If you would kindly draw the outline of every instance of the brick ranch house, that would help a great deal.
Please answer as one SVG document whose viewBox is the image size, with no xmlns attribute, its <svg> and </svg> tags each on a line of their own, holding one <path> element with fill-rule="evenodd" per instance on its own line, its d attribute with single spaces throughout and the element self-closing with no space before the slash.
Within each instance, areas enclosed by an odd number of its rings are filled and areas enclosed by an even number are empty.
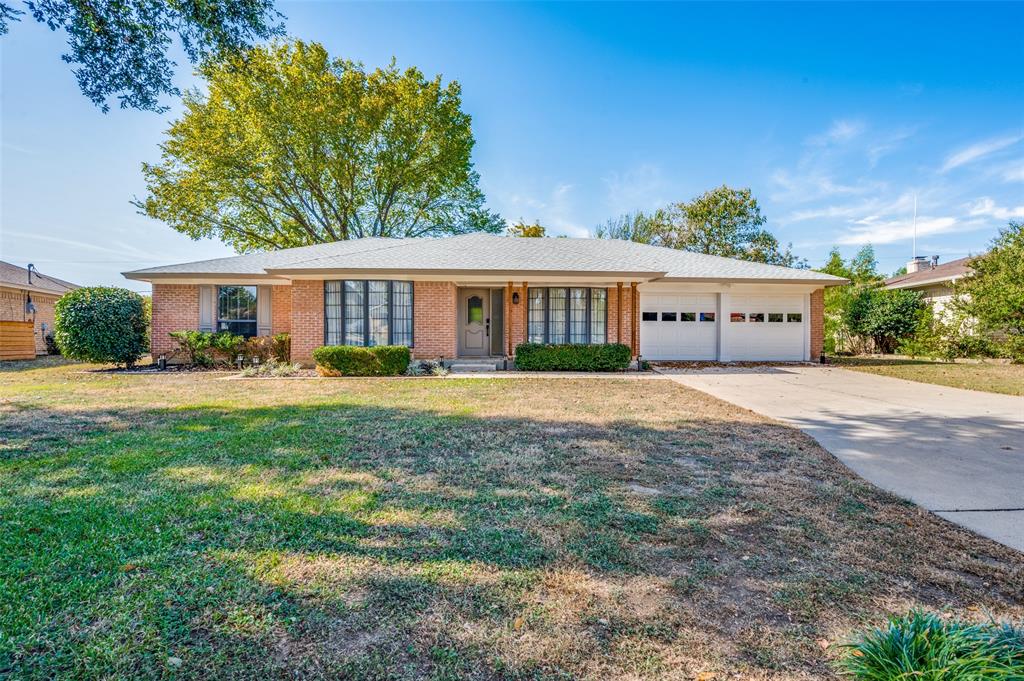
<svg viewBox="0 0 1024 681">
<path fill-rule="evenodd" d="M 451 237 L 400 239 L 368 238 L 125 272 L 127 278 L 152 283 L 152 344 L 154 356 L 171 355 L 176 347 L 167 334 L 178 329 L 227 330 L 247 336 L 291 333 L 293 360 L 309 363 L 314 349 L 323 345 L 408 344 L 415 358 L 513 358 L 518 343 L 624 343 L 649 360 L 803 361 L 820 359 L 823 340 L 823 287 L 844 284 L 843 279 L 816 272 L 717 257 L 617 240 L 510 237 L 476 233 Z"/>
<path fill-rule="evenodd" d="M 9 263 L 0 261 L 0 321 L 31 322 L 32 340 L 36 355 L 47 355 L 45 336 L 53 331 L 55 303 L 65 293 L 80 287 L 75 284 L 46 275 L 41 275 L 35 269 L 30 273 L 28 269 Z"/>
</svg>

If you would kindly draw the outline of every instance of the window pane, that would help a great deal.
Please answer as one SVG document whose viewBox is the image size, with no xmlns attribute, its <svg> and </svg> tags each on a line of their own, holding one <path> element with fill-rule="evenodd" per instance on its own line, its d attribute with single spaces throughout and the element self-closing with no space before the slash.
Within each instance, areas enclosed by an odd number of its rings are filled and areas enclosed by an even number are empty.
<svg viewBox="0 0 1024 681">
<path fill-rule="evenodd" d="M 257 288 L 253 286 L 220 286 L 218 290 L 218 314 L 216 326 L 216 331 L 224 331 L 248 337 L 255 336 L 257 332 L 256 303 Z"/>
<path fill-rule="evenodd" d="M 362 346 L 366 344 L 365 333 L 365 317 L 364 313 L 365 291 L 366 282 L 347 280 L 344 284 L 345 299 L 344 312 L 344 344 Z"/>
<path fill-rule="evenodd" d="M 701 312 L 700 315 L 700 322 L 714 322 L 716 313 L 712 312 Z"/>
<path fill-rule="evenodd" d="M 413 282 L 395 281 L 392 284 L 392 342 L 396 345 L 411 346 L 413 341 Z"/>
<path fill-rule="evenodd" d="M 343 340 L 341 323 L 342 319 L 342 281 L 327 281 L 325 285 L 325 344 L 330 345 L 341 345 Z"/>
<path fill-rule="evenodd" d="M 787 322 L 796 322 L 798 323 L 802 321 L 802 313 L 788 313 L 787 318 Z"/>
<path fill-rule="evenodd" d="M 474 295 L 467 299 L 467 322 L 471 324 L 475 323 L 480 324 L 484 324 L 483 303 L 482 298 Z"/>
<path fill-rule="evenodd" d="M 389 341 L 388 310 L 388 281 L 368 281 L 370 332 L 370 337 L 367 345 L 373 346 L 378 345 L 387 345 Z"/>
<path fill-rule="evenodd" d="M 563 288 L 548 288 L 549 300 L 549 309 L 548 342 L 552 344 L 563 344 L 567 342 L 566 335 L 567 303 L 567 289 Z"/>
<path fill-rule="evenodd" d="M 583 344 L 587 343 L 587 299 L 588 289 L 582 288 L 573 288 L 569 290 L 569 307 L 570 335 L 569 342 L 575 344 Z"/>
<path fill-rule="evenodd" d="M 776 323 L 783 322 L 784 316 L 782 313 L 768 313 L 768 322 Z"/>
<path fill-rule="evenodd" d="M 764 313 L 750 313 L 748 317 L 749 322 L 759 322 L 763 323 L 765 321 L 765 317 Z"/>
<path fill-rule="evenodd" d="M 607 334 L 607 293 L 606 289 L 600 288 L 590 289 L 591 301 L 591 318 L 590 341 L 593 344 L 602 344 L 606 342 Z"/>
<path fill-rule="evenodd" d="M 642 321 L 657 321 L 658 317 L 657 312 L 642 312 Z"/>
<path fill-rule="evenodd" d="M 544 315 L 545 289 L 541 288 L 528 288 L 528 340 L 532 343 L 541 343 L 545 342 Z"/>
<path fill-rule="evenodd" d="M 746 322 L 746 317 L 745 313 L 740 313 L 734 312 L 730 314 L 730 322 Z"/>
<path fill-rule="evenodd" d="M 661 312 L 661 321 L 666 322 L 673 322 L 677 320 L 677 314 L 674 312 Z"/>
<path fill-rule="evenodd" d="M 681 312 L 680 315 L 680 321 L 685 322 L 692 322 L 696 321 L 696 313 L 692 312 Z"/>
</svg>

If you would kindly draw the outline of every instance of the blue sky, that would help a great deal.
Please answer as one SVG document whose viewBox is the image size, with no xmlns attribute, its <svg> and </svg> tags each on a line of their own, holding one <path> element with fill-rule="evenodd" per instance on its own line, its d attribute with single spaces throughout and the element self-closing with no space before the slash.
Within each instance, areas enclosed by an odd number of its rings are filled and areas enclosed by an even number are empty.
<svg viewBox="0 0 1024 681">
<path fill-rule="evenodd" d="M 443 4 L 281 2 L 290 35 L 323 43 L 332 54 L 382 66 L 391 59 L 460 81 L 477 142 L 474 157 L 490 205 L 508 219 L 539 220 L 556 234 L 584 235 L 612 215 L 687 199 L 722 183 L 753 188 L 774 233 L 817 267 L 834 244 L 849 256 L 867 241 L 875 245 L 882 270 L 893 271 L 910 257 L 913 198 L 918 195 L 918 252 L 947 260 L 980 251 L 1008 219 L 1024 219 L 1024 4 L 700 4 L 479 3 Z M 138 215 L 128 201 L 145 193 L 138 164 L 157 159 L 157 144 L 178 107 L 163 115 L 115 108 L 104 116 L 78 92 L 71 72 L 60 60 L 63 36 L 25 20 L 0 40 L 2 88 L 0 258 L 85 284 L 118 284 L 145 291 L 145 284 L 122 280 L 120 270 L 231 254 L 219 242 L 193 242 L 162 224 Z M 196 84 L 186 63 L 177 74 L 182 87 Z"/>
</svg>

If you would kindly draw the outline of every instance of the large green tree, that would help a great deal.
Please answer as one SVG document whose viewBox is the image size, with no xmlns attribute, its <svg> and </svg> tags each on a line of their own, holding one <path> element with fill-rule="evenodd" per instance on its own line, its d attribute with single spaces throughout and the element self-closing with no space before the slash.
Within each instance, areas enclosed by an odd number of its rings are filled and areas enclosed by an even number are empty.
<svg viewBox="0 0 1024 681">
<path fill-rule="evenodd" d="M 801 266 L 803 262 L 792 254 L 790 246 L 782 247 L 776 237 L 762 227 L 767 222 L 749 188 L 736 189 L 724 185 L 703 193 L 690 201 L 676 204 L 671 209 L 674 218 L 665 238 L 666 245 L 686 250 L 713 255 L 787 266 Z"/>
<path fill-rule="evenodd" d="M 853 286 L 826 287 L 824 294 L 824 342 L 826 352 L 846 351 L 866 348 L 855 347 L 855 331 L 848 326 L 848 317 L 846 313 L 860 294 L 862 288 L 875 286 L 882 279 L 877 270 L 877 262 L 873 246 L 868 243 L 846 262 L 837 247 L 833 247 L 824 265 L 818 271 L 848 279 Z"/>
<path fill-rule="evenodd" d="M 471 160 L 473 144 L 470 116 L 461 110 L 461 91 L 458 82 L 442 83 L 440 75 L 428 80 L 414 67 L 401 72 L 394 64 L 368 72 L 361 64 L 331 58 L 320 44 L 298 41 L 255 48 L 222 61 L 205 63 L 199 71 L 207 83 L 206 92 L 190 91 L 184 97 L 185 113 L 168 129 L 160 163 L 142 165 L 150 195 L 135 204 L 145 213 L 194 238 L 217 237 L 240 251 L 283 248 L 362 237 L 403 237 L 503 230 L 505 222 L 486 209 Z"/>
<path fill-rule="evenodd" d="M 1008 226 L 1000 231 L 987 254 L 972 259 L 969 264 L 971 274 L 959 280 L 955 286 L 955 304 L 962 311 L 979 322 L 984 331 L 1009 334 L 1019 339 L 1024 339 L 1024 223 L 1010 222 Z"/>
<path fill-rule="evenodd" d="M 616 239 L 654 245 L 663 245 L 670 223 L 670 218 L 666 209 L 658 209 L 650 214 L 639 211 L 626 213 L 618 217 L 609 219 L 595 230 L 595 238 Z"/>
<path fill-rule="evenodd" d="M 806 267 L 806 262 L 792 254 L 791 245 L 783 247 L 775 236 L 762 227 L 767 222 L 749 188 L 735 189 L 724 185 L 705 192 L 687 202 L 678 202 L 649 214 L 638 211 L 613 218 L 597 228 L 594 234 L 599 238 L 620 239 L 720 256 L 793 267 Z"/>
<path fill-rule="evenodd" d="M 69 51 L 61 57 L 71 64 L 81 92 L 104 111 L 109 110 L 109 98 L 118 98 L 121 107 L 163 111 L 168 108 L 160 102 L 162 96 L 180 94 L 172 82 L 175 64 L 167 54 L 176 41 L 193 63 L 217 54 L 235 53 L 256 41 L 282 34 L 281 15 L 274 11 L 272 0 L 30 0 L 24 4 L 33 18 L 54 30 L 63 29 L 67 34 Z M 0 35 L 8 33 L 10 21 L 17 21 L 25 12 L 0 0 Z"/>
</svg>

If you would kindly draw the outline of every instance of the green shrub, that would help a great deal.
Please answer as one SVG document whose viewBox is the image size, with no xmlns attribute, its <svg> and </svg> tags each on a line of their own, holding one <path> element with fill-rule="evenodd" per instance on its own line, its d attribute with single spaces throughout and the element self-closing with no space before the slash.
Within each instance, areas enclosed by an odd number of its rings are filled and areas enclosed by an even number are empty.
<svg viewBox="0 0 1024 681">
<path fill-rule="evenodd" d="M 1003 357 L 1011 359 L 1015 363 L 1020 364 L 1024 364 L 1024 335 L 1020 334 L 1008 334 L 1006 338 L 999 344 L 998 350 L 998 354 Z"/>
<path fill-rule="evenodd" d="M 913 335 L 920 321 L 919 311 L 922 305 L 920 292 L 905 290 L 888 290 L 872 287 L 863 287 L 852 296 L 847 307 L 842 311 L 842 321 L 851 333 L 872 339 L 876 351 L 886 354 L 893 352 L 901 340 Z"/>
<path fill-rule="evenodd" d="M 271 351 L 275 359 L 280 363 L 286 363 L 290 361 L 291 355 L 291 347 L 290 334 L 286 333 L 280 333 L 272 336 L 271 347 Z"/>
<path fill-rule="evenodd" d="M 126 289 L 110 287 L 85 287 L 68 292 L 59 299 L 55 307 L 54 339 L 62 355 L 74 359 L 102 363 L 110 362 L 131 367 L 149 348 L 146 316 L 142 296 Z"/>
<path fill-rule="evenodd" d="M 193 330 L 181 330 L 168 333 L 170 337 L 176 341 L 179 349 L 185 357 L 188 363 L 199 366 L 212 366 L 214 362 L 213 356 L 208 351 L 212 348 L 213 333 Z"/>
<path fill-rule="evenodd" d="M 943 620 L 933 614 L 914 611 L 903 617 L 891 618 L 885 627 L 870 631 L 855 642 L 845 646 L 845 653 L 837 663 L 843 672 L 857 681 L 895 681 L 903 679 L 926 681 L 956 680 L 961 681 L 1006 681 L 1024 679 L 1024 629 L 994 622 L 975 624 Z"/>
<path fill-rule="evenodd" d="M 527 371 L 615 371 L 627 369 L 631 359 L 631 351 L 628 346 L 620 344 L 582 345 L 554 345 L 531 343 L 524 343 L 516 346 L 515 361 L 517 369 Z"/>
<path fill-rule="evenodd" d="M 349 346 L 322 346 L 313 351 L 313 357 L 317 365 L 317 371 L 324 375 L 359 376 L 395 376 L 404 374 L 410 362 L 410 349 L 404 346 L 375 346 L 371 347 Z"/>
</svg>

